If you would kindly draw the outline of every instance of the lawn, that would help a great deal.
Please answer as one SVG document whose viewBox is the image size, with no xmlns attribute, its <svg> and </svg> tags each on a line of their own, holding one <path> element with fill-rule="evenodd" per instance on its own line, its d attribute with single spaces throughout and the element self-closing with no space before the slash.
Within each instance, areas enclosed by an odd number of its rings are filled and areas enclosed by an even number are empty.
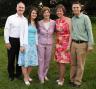
<svg viewBox="0 0 96 89">
<path fill-rule="evenodd" d="M 64 85 L 61 87 L 57 85 L 56 80 L 58 76 L 58 73 L 56 64 L 53 59 L 54 58 L 52 55 L 52 60 L 50 66 L 49 73 L 48 71 L 48 76 L 50 79 L 51 80 L 47 82 L 46 81 L 44 85 L 40 84 L 38 79 L 37 72 L 38 68 L 36 67 L 34 67 L 32 72 L 31 75 L 32 79 L 33 77 L 33 81 L 32 83 L 29 87 L 24 84 L 22 76 L 19 80 L 15 79 L 14 81 L 10 81 L 8 80 L 7 65 L 7 59 L 6 48 L 4 47 L 3 32 L 1 28 L 0 30 L 0 89 L 76 89 L 72 87 L 68 84 L 69 80 L 70 65 L 67 65 L 66 70 L 66 77 Z M 94 49 L 90 54 L 89 52 L 86 60 L 85 70 L 83 78 L 83 82 L 81 87 L 78 89 L 95 89 L 96 87 L 96 45 L 94 45 Z M 95 42 L 96 42 L 96 26 L 94 22 L 93 24 L 93 30 Z"/>
</svg>

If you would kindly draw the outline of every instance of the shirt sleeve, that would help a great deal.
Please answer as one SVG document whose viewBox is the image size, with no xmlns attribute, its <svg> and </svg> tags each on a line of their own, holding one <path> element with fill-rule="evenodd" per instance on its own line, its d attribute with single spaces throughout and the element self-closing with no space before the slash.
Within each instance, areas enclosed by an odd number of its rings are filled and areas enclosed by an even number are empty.
<svg viewBox="0 0 96 89">
<path fill-rule="evenodd" d="M 85 21 L 86 28 L 88 36 L 88 46 L 92 46 L 94 43 L 93 35 L 92 31 L 92 27 L 91 22 L 88 16 L 86 16 Z"/>
<path fill-rule="evenodd" d="M 22 25 L 21 24 L 20 35 L 20 46 L 28 45 L 28 21 L 24 21 L 26 22 Z"/>
<path fill-rule="evenodd" d="M 28 21 L 26 21 L 25 26 L 25 30 L 24 33 L 25 31 L 24 35 L 25 33 L 24 38 L 24 45 L 28 45 Z"/>
<path fill-rule="evenodd" d="M 6 23 L 4 29 L 4 37 L 5 43 L 9 43 L 9 38 L 10 26 L 10 18 L 8 17 L 6 21 Z"/>
</svg>

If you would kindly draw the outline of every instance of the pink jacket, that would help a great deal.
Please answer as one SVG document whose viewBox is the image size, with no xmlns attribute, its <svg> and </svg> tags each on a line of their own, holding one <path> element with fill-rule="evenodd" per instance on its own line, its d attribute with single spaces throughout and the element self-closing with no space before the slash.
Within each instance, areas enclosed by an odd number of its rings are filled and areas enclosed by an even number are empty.
<svg viewBox="0 0 96 89">
<path fill-rule="evenodd" d="M 55 28 L 55 21 L 50 19 L 50 26 L 48 30 L 44 27 L 44 21 L 42 20 L 41 19 L 38 23 L 38 43 L 41 44 L 52 44 L 53 42 L 53 35 Z"/>
</svg>

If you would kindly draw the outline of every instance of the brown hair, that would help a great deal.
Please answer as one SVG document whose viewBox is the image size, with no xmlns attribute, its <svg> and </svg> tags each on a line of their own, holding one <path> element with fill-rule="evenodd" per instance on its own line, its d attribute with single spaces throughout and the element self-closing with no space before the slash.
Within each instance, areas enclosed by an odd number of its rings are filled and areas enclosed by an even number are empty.
<svg viewBox="0 0 96 89">
<path fill-rule="evenodd" d="M 45 11 L 49 11 L 50 14 L 50 8 L 46 6 L 43 7 L 41 12 L 42 12 L 43 15 Z"/>
<path fill-rule="evenodd" d="M 36 7 L 32 7 L 29 12 L 28 19 L 28 24 L 32 23 L 31 22 L 31 13 L 34 9 L 37 13 L 38 16 L 38 9 Z M 36 17 L 35 21 L 36 27 L 37 25 L 37 19 Z"/>
<path fill-rule="evenodd" d="M 72 5 L 75 4 L 79 4 L 81 8 L 81 3 L 78 1 L 76 1 L 72 3 Z"/>
<path fill-rule="evenodd" d="M 58 8 L 59 10 L 59 8 L 62 9 L 64 14 L 66 14 L 66 10 L 64 5 L 60 4 L 56 6 L 56 12 Z"/>
</svg>

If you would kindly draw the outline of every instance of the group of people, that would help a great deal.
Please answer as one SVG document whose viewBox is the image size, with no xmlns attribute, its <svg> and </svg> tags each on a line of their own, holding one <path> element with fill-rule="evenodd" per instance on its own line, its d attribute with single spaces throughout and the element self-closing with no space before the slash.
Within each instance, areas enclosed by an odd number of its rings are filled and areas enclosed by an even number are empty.
<svg viewBox="0 0 96 89">
<path fill-rule="evenodd" d="M 42 15 L 43 19 L 39 21 L 38 20 L 38 10 L 35 6 L 31 8 L 29 13 L 28 20 L 23 16 L 23 14 L 25 10 L 25 5 L 23 2 L 19 2 L 16 7 L 17 13 L 8 17 L 5 25 L 4 32 L 4 36 L 5 44 L 7 49 L 8 57 L 8 69 L 9 79 L 12 81 L 15 77 L 18 78 L 23 74 L 24 78 L 24 83 L 29 86 L 32 79 L 30 76 L 30 74 L 32 70 L 32 66 L 38 66 L 38 76 L 41 83 L 44 84 L 44 82 L 49 80 L 48 76 L 47 75 L 51 58 L 53 42 L 53 34 L 56 33 L 55 38 L 56 36 L 55 51 L 54 55 L 55 57 L 55 61 L 57 62 L 59 74 L 57 81 L 56 79 L 57 84 L 61 86 L 64 84 L 66 65 L 68 63 L 70 63 L 71 67 L 70 68 L 70 81 L 69 83 L 73 86 L 79 87 L 81 85 L 82 81 L 86 56 L 87 52 L 92 50 L 94 42 L 93 38 L 91 22 L 88 16 L 80 12 L 81 10 L 81 4 L 78 2 L 74 2 L 72 5 L 72 10 L 74 15 L 72 18 L 66 17 L 66 11 L 65 7 L 61 4 L 57 5 L 56 8 L 56 14 L 58 17 L 58 19 L 54 20 L 53 21 L 50 17 L 50 8 L 46 6 L 42 8 Z"/>
</svg>

